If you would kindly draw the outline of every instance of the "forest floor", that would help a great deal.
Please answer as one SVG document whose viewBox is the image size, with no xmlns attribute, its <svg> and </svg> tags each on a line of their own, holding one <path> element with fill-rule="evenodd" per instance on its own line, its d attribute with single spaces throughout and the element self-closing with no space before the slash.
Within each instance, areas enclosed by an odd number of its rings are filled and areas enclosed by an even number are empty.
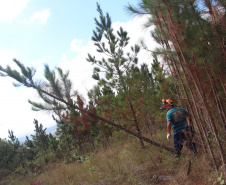
<svg viewBox="0 0 226 185">
<path fill-rule="evenodd" d="M 181 157 L 178 159 L 174 157 L 174 154 L 146 143 L 144 150 L 140 147 L 138 139 L 131 137 L 127 137 L 126 139 L 111 143 L 106 149 L 100 147 L 96 152 L 87 154 L 82 157 L 82 160 L 70 162 L 71 163 L 66 164 L 62 160 L 54 163 L 49 163 L 43 167 L 41 173 L 35 174 L 16 174 L 12 175 L 0 183 L 1 184 L 42 185 L 61 185 L 65 184 L 76 185 L 121 185 L 128 184 L 133 185 L 137 184 L 148 185 L 152 184 L 183 185 L 193 185 L 212 184 L 216 182 L 220 174 L 214 171 L 205 155 L 200 154 L 194 158 L 187 148 L 183 148 Z M 164 141 L 166 145 L 173 146 L 173 141 Z M 157 139 L 158 140 L 162 140 L 164 137 Z"/>
</svg>

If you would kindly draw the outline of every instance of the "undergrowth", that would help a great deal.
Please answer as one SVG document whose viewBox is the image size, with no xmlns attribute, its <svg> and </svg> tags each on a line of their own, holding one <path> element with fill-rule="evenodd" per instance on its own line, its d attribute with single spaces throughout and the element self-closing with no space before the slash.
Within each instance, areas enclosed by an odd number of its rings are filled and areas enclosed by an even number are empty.
<svg viewBox="0 0 226 185">
<path fill-rule="evenodd" d="M 99 184 L 97 185 L 106 184 L 121 184 L 119 185 L 128 184 L 162 184 L 173 185 L 177 184 L 181 185 L 200 184 L 217 184 L 220 174 L 214 171 L 207 161 L 204 155 L 200 154 L 194 158 L 188 149 L 184 148 L 182 155 L 179 159 L 176 159 L 172 153 L 156 147 L 146 144 L 144 149 L 141 148 L 138 140 L 126 135 L 126 139 L 120 141 L 118 140 L 111 143 L 107 149 L 100 148 L 95 152 L 84 155 L 70 163 L 65 163 L 65 161 L 54 161 L 48 163 L 37 172 L 27 172 L 23 175 L 18 173 L 15 173 L 0 183 L 3 184 L 18 184 L 29 185 L 41 184 L 56 185 L 71 184 L 82 185 Z M 160 133 L 158 136 L 151 136 L 156 140 L 166 145 L 173 146 L 173 142 L 166 142 L 165 135 Z M 189 174 L 188 173 L 189 160 L 191 163 Z"/>
</svg>

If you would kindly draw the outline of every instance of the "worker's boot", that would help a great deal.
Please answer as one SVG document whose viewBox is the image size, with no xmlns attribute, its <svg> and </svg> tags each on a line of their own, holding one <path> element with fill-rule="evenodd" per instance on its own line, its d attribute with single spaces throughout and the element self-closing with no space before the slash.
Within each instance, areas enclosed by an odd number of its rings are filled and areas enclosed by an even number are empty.
<svg viewBox="0 0 226 185">
<path fill-rule="evenodd" d="M 191 152 L 192 152 L 193 156 L 197 156 L 196 144 L 194 142 L 190 141 L 189 143 L 189 140 L 186 144 L 186 148 L 187 146 Z"/>
<path fill-rule="evenodd" d="M 196 147 L 196 145 L 197 144 L 193 143 L 193 146 L 191 150 L 194 156 L 197 156 L 198 155 Z"/>
</svg>

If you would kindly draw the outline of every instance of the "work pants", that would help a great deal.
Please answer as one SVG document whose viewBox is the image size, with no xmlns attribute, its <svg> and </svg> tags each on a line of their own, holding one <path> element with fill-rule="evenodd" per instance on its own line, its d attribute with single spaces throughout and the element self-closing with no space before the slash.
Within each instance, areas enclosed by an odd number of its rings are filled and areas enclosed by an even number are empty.
<svg viewBox="0 0 226 185">
<path fill-rule="evenodd" d="M 193 142 L 191 140 L 187 135 L 186 136 L 183 130 L 182 132 L 180 132 L 174 135 L 174 149 L 176 154 L 179 155 L 183 147 L 183 142 L 186 141 L 186 146 L 194 153 L 192 154 L 197 154 L 196 148 L 196 144 Z"/>
</svg>

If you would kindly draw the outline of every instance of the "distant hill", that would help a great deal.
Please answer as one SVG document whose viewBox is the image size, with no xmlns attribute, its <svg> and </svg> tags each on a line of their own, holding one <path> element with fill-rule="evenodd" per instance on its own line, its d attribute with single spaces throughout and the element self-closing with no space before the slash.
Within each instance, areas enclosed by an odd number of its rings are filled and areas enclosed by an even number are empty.
<svg viewBox="0 0 226 185">
<path fill-rule="evenodd" d="M 46 133 L 49 134 L 50 133 L 54 135 L 56 131 L 57 127 L 57 125 L 55 125 L 46 129 Z"/>
<path fill-rule="evenodd" d="M 50 134 L 55 135 L 56 130 L 57 126 L 58 125 L 54 125 L 54 126 L 47 128 L 46 131 L 47 134 L 52 133 Z M 18 139 L 20 142 L 24 142 L 26 139 L 26 135 L 24 136 L 18 138 Z M 27 135 L 29 139 L 31 139 L 31 135 L 35 134 L 33 133 L 35 132 L 28 134 Z"/>
</svg>

